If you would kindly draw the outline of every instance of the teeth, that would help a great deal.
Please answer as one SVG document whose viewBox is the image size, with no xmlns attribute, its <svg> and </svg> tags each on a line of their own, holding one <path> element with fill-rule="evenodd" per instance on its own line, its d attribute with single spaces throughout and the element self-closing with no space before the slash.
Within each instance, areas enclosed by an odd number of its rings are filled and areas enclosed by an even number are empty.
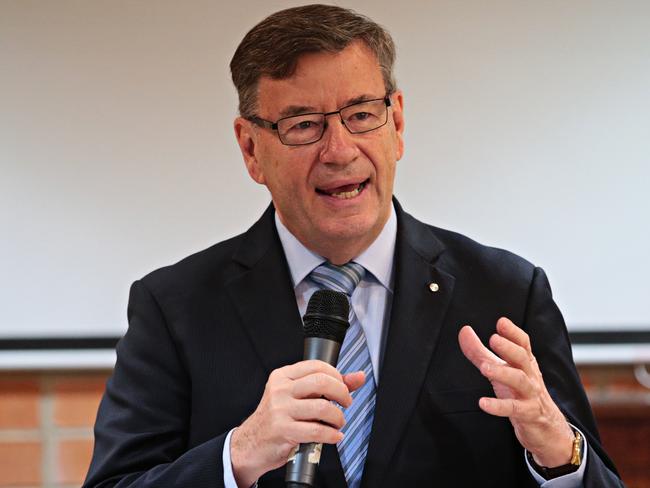
<svg viewBox="0 0 650 488">
<path fill-rule="evenodd" d="M 347 192 L 332 193 L 331 196 L 333 196 L 340 199 L 350 199 L 356 197 L 361 192 L 365 185 L 363 182 L 359 187 L 354 190 Z"/>
<path fill-rule="evenodd" d="M 360 188 L 355 189 L 355 190 L 347 192 L 333 193 L 332 196 L 333 196 L 340 199 L 348 199 L 352 198 L 356 196 L 360 193 Z"/>
</svg>

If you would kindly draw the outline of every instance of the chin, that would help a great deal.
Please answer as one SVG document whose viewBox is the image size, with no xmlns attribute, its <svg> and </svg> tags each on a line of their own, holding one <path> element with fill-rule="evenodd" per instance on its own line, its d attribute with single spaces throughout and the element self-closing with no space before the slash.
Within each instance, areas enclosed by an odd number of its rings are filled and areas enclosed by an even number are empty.
<svg viewBox="0 0 650 488">
<path fill-rule="evenodd" d="M 348 241 L 356 239 L 362 240 L 372 233 L 377 225 L 377 219 L 370 219 L 366 217 L 354 216 L 356 217 L 334 219 L 329 222 L 321 222 L 318 229 L 317 233 L 327 239 L 332 239 L 342 241 Z"/>
</svg>

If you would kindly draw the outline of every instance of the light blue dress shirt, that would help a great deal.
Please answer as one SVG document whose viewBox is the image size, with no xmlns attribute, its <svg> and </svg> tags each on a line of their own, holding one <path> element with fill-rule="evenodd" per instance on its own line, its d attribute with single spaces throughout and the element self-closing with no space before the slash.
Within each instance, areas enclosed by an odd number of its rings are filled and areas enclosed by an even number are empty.
<svg viewBox="0 0 650 488">
<path fill-rule="evenodd" d="M 364 277 L 354 291 L 351 298 L 351 304 L 366 336 L 376 382 L 378 386 L 382 349 L 382 335 L 388 328 L 386 322 L 390 316 L 389 308 L 392 301 L 392 272 L 397 230 L 397 219 L 393 206 L 388 220 L 377 239 L 360 255 L 353 260 L 367 269 Z M 275 218 L 279 236 L 288 262 L 300 315 L 304 315 L 309 298 L 320 287 L 307 278 L 312 271 L 327 259 L 310 251 L 291 234 L 282 223 L 276 213 Z"/>
<path fill-rule="evenodd" d="M 351 304 L 364 331 L 369 349 L 376 385 L 380 380 L 379 375 L 392 300 L 393 290 L 393 263 L 397 232 L 397 220 L 395 210 L 391 205 L 391 212 L 388 220 L 378 237 L 365 251 L 352 260 L 366 268 L 366 274 L 352 294 Z M 311 271 L 324 262 L 325 258 L 307 249 L 283 224 L 276 213 L 275 223 L 288 264 L 301 317 L 305 313 L 309 298 L 319 287 L 308 278 Z M 582 466 L 577 472 L 547 481 L 537 474 L 526 460 L 529 470 L 542 488 L 577 488 L 581 485 L 586 459 L 586 441 Z M 233 429 L 229 433 L 225 441 L 223 453 L 224 481 L 226 488 L 238 488 L 234 478 L 230 456 L 230 441 Z"/>
</svg>

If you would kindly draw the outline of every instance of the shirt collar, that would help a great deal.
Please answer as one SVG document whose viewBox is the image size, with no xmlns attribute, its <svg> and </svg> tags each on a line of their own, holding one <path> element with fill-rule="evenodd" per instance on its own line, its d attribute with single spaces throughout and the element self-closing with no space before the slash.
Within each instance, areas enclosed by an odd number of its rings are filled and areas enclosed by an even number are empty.
<svg viewBox="0 0 650 488">
<path fill-rule="evenodd" d="M 368 248 L 353 260 L 364 267 L 370 273 L 388 290 L 392 292 L 391 283 L 397 228 L 397 220 L 394 207 L 392 204 L 389 218 L 379 235 Z M 314 268 L 315 268 L 327 260 L 305 247 L 282 223 L 276 211 L 275 216 L 275 223 L 288 264 L 294 288 L 304 280 Z"/>
</svg>

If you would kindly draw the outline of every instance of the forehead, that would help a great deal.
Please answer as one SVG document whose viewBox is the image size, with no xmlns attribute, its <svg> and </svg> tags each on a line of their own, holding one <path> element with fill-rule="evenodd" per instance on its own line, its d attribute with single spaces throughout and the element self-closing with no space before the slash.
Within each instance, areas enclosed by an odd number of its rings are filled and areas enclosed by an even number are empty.
<svg viewBox="0 0 650 488">
<path fill-rule="evenodd" d="M 384 82 L 379 64 L 374 54 L 364 43 L 359 41 L 351 44 L 343 50 L 337 53 L 322 52 L 305 54 L 299 58 L 294 74 L 290 77 L 278 80 L 263 76 L 258 83 L 258 111 L 262 114 L 275 116 L 289 106 L 304 106 L 319 111 L 331 111 L 360 96 L 382 97 L 385 93 Z"/>
</svg>

